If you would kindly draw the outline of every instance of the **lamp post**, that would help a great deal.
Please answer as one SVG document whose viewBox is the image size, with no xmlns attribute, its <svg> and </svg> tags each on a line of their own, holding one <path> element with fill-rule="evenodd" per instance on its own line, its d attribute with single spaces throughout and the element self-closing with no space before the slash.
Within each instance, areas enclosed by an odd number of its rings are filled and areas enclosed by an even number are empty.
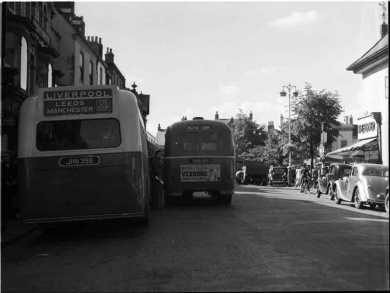
<svg viewBox="0 0 390 293">
<path fill-rule="evenodd" d="M 289 96 L 289 145 L 291 145 L 291 124 L 290 109 L 290 105 L 291 91 L 294 87 L 295 91 L 294 90 L 293 94 L 296 98 L 298 95 L 298 93 L 296 89 L 296 86 L 292 86 L 289 82 L 288 86 L 283 86 L 282 91 L 280 94 L 281 97 L 285 97 L 286 95 L 286 91 L 285 93 L 284 89 L 287 88 Z M 291 151 L 289 151 L 289 166 L 291 169 Z M 289 185 L 291 184 L 290 180 L 290 176 L 288 177 Z"/>
</svg>

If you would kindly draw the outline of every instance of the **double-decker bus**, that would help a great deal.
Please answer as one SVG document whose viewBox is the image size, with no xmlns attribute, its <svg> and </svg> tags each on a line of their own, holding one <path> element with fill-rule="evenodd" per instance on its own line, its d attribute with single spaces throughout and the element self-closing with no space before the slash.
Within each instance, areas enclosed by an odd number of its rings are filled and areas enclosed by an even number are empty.
<svg viewBox="0 0 390 293">
<path fill-rule="evenodd" d="M 193 192 L 204 191 L 224 203 L 230 204 L 234 190 L 234 184 L 235 156 L 233 139 L 231 129 L 224 123 L 220 121 L 210 120 L 205 120 L 202 118 L 196 118 L 189 120 L 174 123 L 167 128 L 165 139 L 164 168 L 164 194 L 166 203 L 170 204 L 173 198 L 182 196 L 187 197 L 193 196 Z"/>
<path fill-rule="evenodd" d="M 103 86 L 72 86 L 40 89 L 37 95 L 27 98 L 22 105 L 20 112 L 18 146 L 18 174 L 21 202 L 21 217 L 25 223 L 49 223 L 65 221 L 135 217 L 140 219 L 143 224 L 149 224 L 149 200 L 150 186 L 146 130 L 138 106 L 136 97 L 130 91 L 122 90 L 112 84 Z"/>
</svg>

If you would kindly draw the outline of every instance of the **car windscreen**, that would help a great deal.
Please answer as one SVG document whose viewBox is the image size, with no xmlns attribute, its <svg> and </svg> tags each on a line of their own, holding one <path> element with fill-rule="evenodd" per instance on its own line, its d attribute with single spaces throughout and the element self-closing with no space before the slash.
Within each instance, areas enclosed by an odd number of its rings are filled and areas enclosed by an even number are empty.
<svg viewBox="0 0 390 293">
<path fill-rule="evenodd" d="M 363 171 L 362 175 L 371 176 L 388 177 L 389 175 L 389 170 L 385 168 L 368 168 Z"/>
<path fill-rule="evenodd" d="M 349 176 L 351 172 L 352 167 L 340 167 L 340 175 L 343 176 Z"/>
<path fill-rule="evenodd" d="M 47 121 L 41 122 L 37 125 L 36 138 L 36 146 L 39 151 L 48 151 L 69 150 L 84 149 L 109 148 L 120 146 L 121 141 L 119 120 L 112 118 L 107 119 L 95 119 L 75 120 L 53 121 Z"/>
</svg>

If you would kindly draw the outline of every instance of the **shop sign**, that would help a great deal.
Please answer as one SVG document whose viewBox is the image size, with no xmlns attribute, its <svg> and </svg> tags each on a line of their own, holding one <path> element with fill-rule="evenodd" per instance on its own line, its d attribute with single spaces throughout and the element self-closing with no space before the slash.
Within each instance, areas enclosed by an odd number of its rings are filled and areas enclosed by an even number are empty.
<svg viewBox="0 0 390 293">
<path fill-rule="evenodd" d="M 377 123 L 372 115 L 369 115 L 369 116 L 358 118 L 358 141 L 363 140 L 365 139 L 377 137 L 378 132 L 377 127 L 378 129 L 378 125 Z"/>
</svg>

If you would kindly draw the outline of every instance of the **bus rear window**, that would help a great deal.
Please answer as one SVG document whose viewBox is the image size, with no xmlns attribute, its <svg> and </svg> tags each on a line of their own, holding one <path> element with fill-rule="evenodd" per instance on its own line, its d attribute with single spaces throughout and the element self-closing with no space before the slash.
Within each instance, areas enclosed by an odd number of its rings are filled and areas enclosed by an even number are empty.
<svg viewBox="0 0 390 293">
<path fill-rule="evenodd" d="M 185 152 L 208 151 L 212 152 L 215 151 L 223 151 L 225 147 L 224 142 L 220 135 L 216 132 L 204 131 L 199 132 L 190 132 L 179 135 L 176 144 L 177 148 L 185 151 Z"/>
<path fill-rule="evenodd" d="M 119 120 L 111 118 L 109 119 L 70 120 L 62 121 L 47 121 L 39 123 L 37 127 L 36 146 L 39 151 L 75 150 L 80 149 L 110 148 L 119 146 L 121 142 L 120 129 Z"/>
</svg>

